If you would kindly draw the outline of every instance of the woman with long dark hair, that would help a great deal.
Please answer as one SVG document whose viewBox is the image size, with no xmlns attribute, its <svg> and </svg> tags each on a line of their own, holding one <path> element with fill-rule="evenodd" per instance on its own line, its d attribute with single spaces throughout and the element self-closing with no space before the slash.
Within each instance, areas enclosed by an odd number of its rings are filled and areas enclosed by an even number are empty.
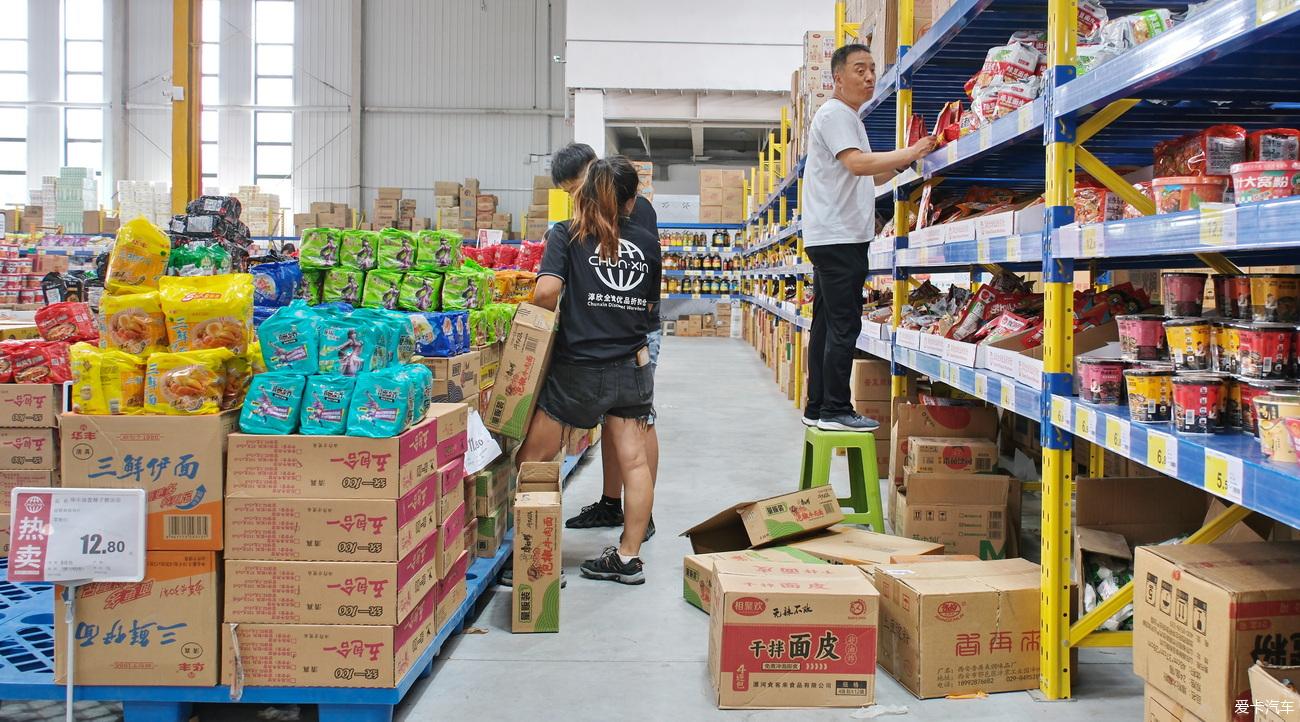
<svg viewBox="0 0 1300 722">
<path fill-rule="evenodd" d="M 652 310 L 660 302 L 661 258 L 658 238 L 628 219 L 637 196 L 638 172 L 625 158 L 618 156 L 593 162 L 575 196 L 574 219 L 556 224 L 548 234 L 533 303 L 559 312 L 559 325 L 550 370 L 537 399 L 537 409 L 515 461 L 549 461 L 562 450 L 565 428 L 592 428 L 603 423 L 604 454 L 613 454 L 622 473 L 624 488 L 624 529 L 619 545 L 580 565 L 583 576 L 637 585 L 645 581 L 639 553 L 653 507 L 653 483 L 646 451 L 646 425 L 653 413 L 654 377 L 647 346 Z"/>
</svg>

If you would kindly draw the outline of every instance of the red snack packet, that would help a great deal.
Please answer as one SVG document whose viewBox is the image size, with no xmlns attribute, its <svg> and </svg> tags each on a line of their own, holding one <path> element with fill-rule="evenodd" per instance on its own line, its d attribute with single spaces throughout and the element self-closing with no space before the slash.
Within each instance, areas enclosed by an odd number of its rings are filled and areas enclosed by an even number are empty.
<svg viewBox="0 0 1300 722">
<path fill-rule="evenodd" d="M 1154 152 L 1154 177 L 1178 176 L 1230 175 L 1230 165 L 1246 161 L 1246 130 L 1239 126 L 1227 124 L 1212 126 L 1200 132 L 1156 144 Z"/>
<path fill-rule="evenodd" d="M 35 323 L 42 337 L 49 341 L 62 341 L 70 343 L 81 341 L 96 342 L 99 336 L 97 324 L 88 304 L 81 302 L 60 302 L 45 307 L 35 312 Z"/>
<path fill-rule="evenodd" d="M 495 256 L 495 268 L 501 269 L 512 268 L 516 265 L 519 252 L 519 248 L 517 247 L 503 244 L 496 247 Z"/>
<path fill-rule="evenodd" d="M 23 341 L 11 349 L 6 349 L 6 354 L 12 366 L 12 378 L 15 383 L 62 383 L 71 380 L 71 374 L 69 356 L 69 344 L 64 342 L 42 341 Z"/>
<path fill-rule="evenodd" d="M 1250 161 L 1293 161 L 1300 160 L 1300 130 L 1285 128 L 1274 128 L 1251 133 L 1248 137 L 1248 157 Z"/>
</svg>

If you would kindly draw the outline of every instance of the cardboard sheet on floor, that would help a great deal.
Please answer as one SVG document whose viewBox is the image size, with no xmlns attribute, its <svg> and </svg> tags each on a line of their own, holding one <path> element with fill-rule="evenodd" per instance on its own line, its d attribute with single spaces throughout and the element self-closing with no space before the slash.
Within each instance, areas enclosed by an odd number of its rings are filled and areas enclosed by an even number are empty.
<svg viewBox="0 0 1300 722">
<path fill-rule="evenodd" d="M 867 530 L 841 525 L 836 525 L 819 534 L 789 543 L 790 547 L 832 563 L 864 566 L 897 562 L 899 557 L 918 555 L 942 555 L 944 550 L 943 544 L 872 532 Z"/>
<path fill-rule="evenodd" d="M 734 505 L 682 533 L 691 540 L 693 551 L 698 554 L 733 551 L 771 544 L 778 541 L 795 538 L 813 531 L 826 528 L 844 519 L 833 487 L 826 485 L 803 491 L 799 491 Z"/>
</svg>

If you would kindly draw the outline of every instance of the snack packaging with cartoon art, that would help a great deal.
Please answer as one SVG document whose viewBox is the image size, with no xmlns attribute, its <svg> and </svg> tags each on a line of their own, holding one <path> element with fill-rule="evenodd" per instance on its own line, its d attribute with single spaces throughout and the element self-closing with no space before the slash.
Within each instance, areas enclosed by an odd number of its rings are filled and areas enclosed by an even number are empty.
<svg viewBox="0 0 1300 722">
<path fill-rule="evenodd" d="M 242 432 L 253 434 L 292 434 L 297 427 L 303 402 L 306 377 L 300 374 L 285 372 L 266 372 L 253 378 L 244 404 L 240 414 L 240 428 Z"/>
<path fill-rule="evenodd" d="M 299 433 L 305 435 L 342 435 L 346 433 L 348 412 L 355 383 L 355 377 L 330 374 L 328 375 L 314 375 L 307 378 L 300 417 Z"/>
</svg>

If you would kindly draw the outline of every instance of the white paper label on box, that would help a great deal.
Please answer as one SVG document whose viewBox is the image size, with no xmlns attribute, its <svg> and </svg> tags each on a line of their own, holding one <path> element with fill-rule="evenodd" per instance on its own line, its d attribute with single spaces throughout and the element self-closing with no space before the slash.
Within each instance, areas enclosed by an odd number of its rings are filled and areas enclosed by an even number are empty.
<svg viewBox="0 0 1300 722">
<path fill-rule="evenodd" d="M 1153 469 L 1170 476 L 1176 476 L 1178 472 L 1178 441 L 1174 436 L 1157 431 L 1147 430 L 1147 454 L 1146 465 Z"/>
<path fill-rule="evenodd" d="M 1241 458 L 1228 455 L 1212 449 L 1206 449 L 1204 460 L 1204 485 L 1206 490 L 1238 504 L 1242 499 L 1243 475 L 1243 463 Z"/>
<path fill-rule="evenodd" d="M 18 487 L 11 491 L 11 515 L 8 579 L 14 582 L 139 582 L 145 577 L 146 498 L 144 489 L 99 489 Z"/>
<path fill-rule="evenodd" d="M 946 347 L 946 339 L 936 334 L 925 333 L 920 335 L 919 340 L 919 350 L 937 356 L 942 356 Z"/>
</svg>

